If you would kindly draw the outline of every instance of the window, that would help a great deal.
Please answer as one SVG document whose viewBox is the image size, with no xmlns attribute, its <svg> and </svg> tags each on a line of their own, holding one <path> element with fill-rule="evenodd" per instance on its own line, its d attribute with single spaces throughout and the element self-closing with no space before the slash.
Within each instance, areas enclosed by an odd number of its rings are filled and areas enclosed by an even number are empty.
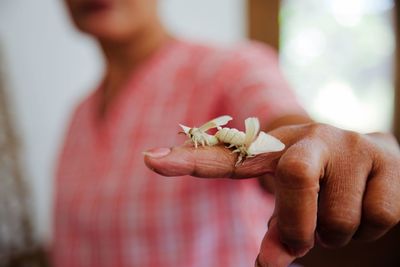
<svg viewBox="0 0 400 267">
<path fill-rule="evenodd" d="M 312 116 L 317 120 L 348 129 L 365 132 L 381 130 L 386 131 L 392 127 L 394 89 L 393 78 L 393 62 L 395 47 L 395 39 L 392 19 L 394 7 L 393 0 L 290 0 L 283 0 L 281 8 L 281 63 L 286 76 L 298 94 L 299 98 Z"/>
</svg>

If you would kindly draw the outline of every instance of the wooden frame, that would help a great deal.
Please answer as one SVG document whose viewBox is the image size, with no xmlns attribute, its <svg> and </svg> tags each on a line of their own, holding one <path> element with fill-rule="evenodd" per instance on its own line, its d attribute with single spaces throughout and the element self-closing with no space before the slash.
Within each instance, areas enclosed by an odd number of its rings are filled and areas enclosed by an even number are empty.
<svg viewBox="0 0 400 267">
<path fill-rule="evenodd" d="M 248 34 L 249 38 L 263 42 L 269 44 L 277 50 L 279 50 L 279 14 L 280 0 L 247 0 L 248 24 Z"/>
<path fill-rule="evenodd" d="M 400 1 L 396 0 L 395 3 L 395 21 L 396 43 L 395 69 L 395 94 L 395 99 L 394 103 L 395 103 L 394 126 L 394 133 L 397 138 L 397 139 L 400 143 L 400 24 Z"/>
</svg>

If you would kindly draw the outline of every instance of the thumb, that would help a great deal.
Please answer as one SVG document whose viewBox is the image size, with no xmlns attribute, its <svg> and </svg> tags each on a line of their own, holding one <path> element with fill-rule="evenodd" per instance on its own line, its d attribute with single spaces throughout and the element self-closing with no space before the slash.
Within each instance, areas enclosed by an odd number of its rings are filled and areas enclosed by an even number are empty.
<svg viewBox="0 0 400 267">
<path fill-rule="evenodd" d="M 256 261 L 256 267 L 286 267 L 290 265 L 290 263 L 297 258 L 291 254 L 287 249 L 285 245 L 280 241 L 278 229 L 277 224 L 277 217 L 272 217 L 270 221 L 269 228 L 267 232 L 262 241 L 260 251 Z"/>
</svg>

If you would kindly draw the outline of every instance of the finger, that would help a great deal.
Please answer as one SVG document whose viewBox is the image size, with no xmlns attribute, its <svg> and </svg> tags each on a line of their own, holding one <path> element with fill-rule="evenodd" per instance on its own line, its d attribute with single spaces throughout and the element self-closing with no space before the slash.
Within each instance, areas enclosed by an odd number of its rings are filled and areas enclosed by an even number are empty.
<svg viewBox="0 0 400 267">
<path fill-rule="evenodd" d="M 299 255 L 303 254 L 313 246 L 314 242 L 314 233 L 316 228 L 319 184 L 319 180 L 323 172 L 326 163 L 328 159 L 328 153 L 324 146 L 320 141 L 303 139 L 302 141 L 291 146 L 280 159 L 277 167 L 276 190 L 276 207 L 277 211 L 279 232 L 282 242 L 286 244 L 293 253 Z"/>
<path fill-rule="evenodd" d="M 291 262 L 295 260 L 296 257 L 290 253 L 287 249 L 284 244 L 281 243 L 278 230 L 276 217 L 273 217 L 270 222 L 268 231 L 264 237 L 261 245 L 260 252 L 256 260 L 256 265 L 254 266 L 260 267 L 269 266 L 280 267 L 284 267 L 288 266 Z"/>
<path fill-rule="evenodd" d="M 362 211 L 362 202 L 366 181 L 370 172 L 372 164 L 372 160 L 359 160 L 355 163 L 353 159 L 354 155 L 348 157 L 345 155 L 340 155 L 340 162 L 336 163 L 334 169 L 327 168 L 325 175 L 321 183 L 321 188 L 319 196 L 318 221 L 317 229 L 319 242 L 326 247 L 340 247 L 346 245 L 352 238 L 360 223 Z"/>
<path fill-rule="evenodd" d="M 373 170 L 370 180 L 368 181 L 363 203 L 363 211 L 361 224 L 355 236 L 355 239 L 370 241 L 376 240 L 382 236 L 400 221 L 400 178 L 400 173 L 398 169 L 398 163 L 393 160 L 386 160 L 385 166 L 380 166 L 376 164 Z"/>
<path fill-rule="evenodd" d="M 171 149 L 163 148 L 154 149 L 144 152 L 146 165 L 155 172 L 165 176 L 176 176 L 189 175 L 206 178 L 214 178 L 218 177 L 225 178 L 246 178 L 257 177 L 265 174 L 270 173 L 274 170 L 281 152 L 263 154 L 256 157 L 247 159 L 240 166 L 235 166 L 237 159 L 237 154 L 228 149 L 223 146 L 201 147 L 196 149 L 192 146 L 179 146 Z"/>
</svg>

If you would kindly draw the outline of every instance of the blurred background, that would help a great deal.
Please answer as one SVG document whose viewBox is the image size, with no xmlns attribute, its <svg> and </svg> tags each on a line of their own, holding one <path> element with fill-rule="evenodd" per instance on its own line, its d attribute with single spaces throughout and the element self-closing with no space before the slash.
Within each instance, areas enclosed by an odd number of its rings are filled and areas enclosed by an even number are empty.
<svg viewBox="0 0 400 267">
<path fill-rule="evenodd" d="M 395 12 L 397 3 L 393 0 L 217 0 L 160 0 L 160 13 L 164 22 L 171 32 L 184 38 L 214 43 L 229 44 L 243 41 L 249 38 L 266 42 L 279 50 L 282 69 L 299 98 L 314 119 L 344 128 L 363 132 L 378 131 L 398 131 L 395 96 L 396 33 Z M 0 87 L 0 266 L 11 253 L 15 259 L 23 255 L 28 259 L 39 251 L 35 244 L 46 244 L 51 241 L 52 182 L 54 167 L 67 122 L 75 103 L 97 85 L 103 70 L 103 63 L 95 42 L 75 31 L 68 19 L 62 1 L 48 0 L 34 1 L 12 0 L 0 0 L 0 66 L 1 70 Z"/>
</svg>

